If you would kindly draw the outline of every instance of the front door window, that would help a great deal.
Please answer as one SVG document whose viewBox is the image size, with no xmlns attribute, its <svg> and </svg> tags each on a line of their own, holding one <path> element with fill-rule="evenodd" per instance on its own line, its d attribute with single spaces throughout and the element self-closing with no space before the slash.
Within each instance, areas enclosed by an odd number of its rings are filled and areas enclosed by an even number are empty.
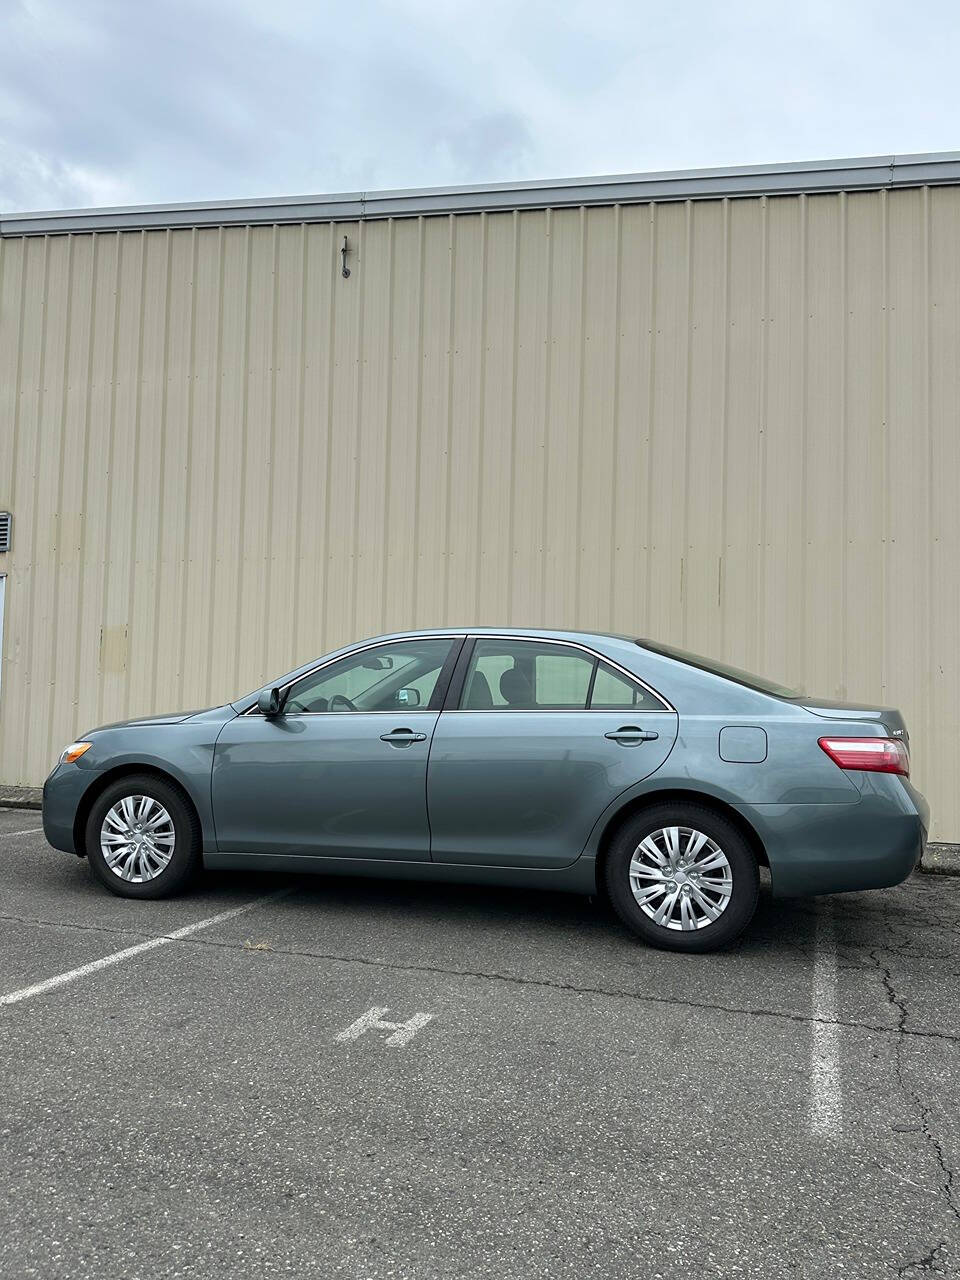
<svg viewBox="0 0 960 1280">
<path fill-rule="evenodd" d="M 450 637 L 414 639 L 380 646 L 349 655 L 307 675 L 291 686 L 283 706 L 284 714 L 339 712 L 397 712 L 429 708 L 452 643 Z"/>
</svg>

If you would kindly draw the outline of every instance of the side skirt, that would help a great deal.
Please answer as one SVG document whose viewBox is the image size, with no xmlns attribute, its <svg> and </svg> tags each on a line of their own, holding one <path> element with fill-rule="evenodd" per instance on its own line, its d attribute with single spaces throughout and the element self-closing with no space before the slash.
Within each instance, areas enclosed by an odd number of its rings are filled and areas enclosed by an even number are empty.
<svg viewBox="0 0 960 1280">
<path fill-rule="evenodd" d="M 204 851 L 203 866 L 209 869 L 253 870 L 427 881 L 541 889 L 589 895 L 596 893 L 595 859 L 585 855 L 569 866 L 557 869 L 514 868 L 491 866 L 322 857 L 280 854 L 259 854 Z"/>
</svg>

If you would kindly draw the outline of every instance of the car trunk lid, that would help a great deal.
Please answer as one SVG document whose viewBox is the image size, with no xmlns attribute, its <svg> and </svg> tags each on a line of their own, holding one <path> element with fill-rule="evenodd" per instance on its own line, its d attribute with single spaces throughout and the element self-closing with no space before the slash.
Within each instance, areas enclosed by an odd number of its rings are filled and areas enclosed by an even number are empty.
<svg viewBox="0 0 960 1280">
<path fill-rule="evenodd" d="M 852 721 L 862 723 L 875 723 L 885 730 L 888 735 L 909 742 L 909 736 L 904 719 L 900 711 L 894 708 L 817 698 L 806 698 L 795 700 L 808 711 L 824 719 Z"/>
</svg>

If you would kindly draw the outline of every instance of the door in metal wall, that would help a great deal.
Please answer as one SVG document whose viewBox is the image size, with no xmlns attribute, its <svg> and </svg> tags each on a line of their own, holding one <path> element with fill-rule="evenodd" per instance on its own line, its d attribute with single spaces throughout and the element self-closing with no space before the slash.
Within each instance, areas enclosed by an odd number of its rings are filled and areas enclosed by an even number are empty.
<svg viewBox="0 0 960 1280">
<path fill-rule="evenodd" d="M 0 575 L 0 691 L 2 691 L 3 659 L 4 612 L 4 606 L 6 575 Z"/>
</svg>

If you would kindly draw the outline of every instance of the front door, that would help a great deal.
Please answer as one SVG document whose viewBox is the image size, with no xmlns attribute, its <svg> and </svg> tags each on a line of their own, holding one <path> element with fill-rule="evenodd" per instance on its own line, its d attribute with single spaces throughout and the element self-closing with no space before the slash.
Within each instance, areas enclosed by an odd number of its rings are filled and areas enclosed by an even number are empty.
<svg viewBox="0 0 960 1280">
<path fill-rule="evenodd" d="M 482 637 L 475 642 L 457 709 L 444 710 L 434 735 L 427 783 L 434 862 L 517 867 L 561 867 L 578 859 L 600 814 L 618 795 L 656 770 L 668 757 L 677 736 L 677 716 L 647 690 L 583 648 L 540 640 Z"/>
<path fill-rule="evenodd" d="M 388 643 L 354 652 L 301 678 L 286 690 L 282 714 L 268 718 L 258 713 L 241 715 L 226 725 L 216 744 L 212 780 L 213 804 L 219 850 L 225 852 L 310 855 L 328 857 L 425 861 L 431 856 L 426 801 L 426 766 L 442 693 L 440 677 L 454 641 L 449 637 L 426 637 Z"/>
</svg>

